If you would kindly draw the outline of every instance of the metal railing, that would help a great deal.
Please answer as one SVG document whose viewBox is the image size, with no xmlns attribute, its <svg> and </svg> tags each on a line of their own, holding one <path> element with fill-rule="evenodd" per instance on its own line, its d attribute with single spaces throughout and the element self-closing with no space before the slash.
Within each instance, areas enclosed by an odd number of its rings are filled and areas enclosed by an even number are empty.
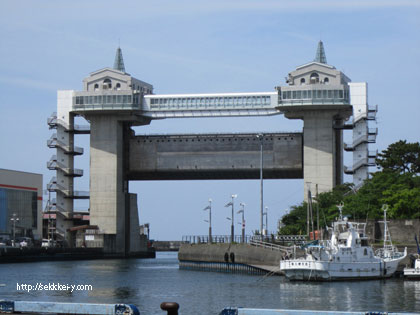
<svg viewBox="0 0 420 315">
<path fill-rule="evenodd" d="M 359 168 L 364 167 L 374 166 L 376 165 L 375 160 L 375 158 L 371 157 L 367 158 L 364 158 L 355 163 L 352 167 L 350 167 L 344 166 L 344 173 L 349 174 L 354 174 Z"/>
<path fill-rule="evenodd" d="M 281 107 L 286 106 L 294 106 L 313 105 L 329 105 L 327 106 L 336 105 L 350 105 L 349 100 L 347 99 L 279 99 L 278 104 L 279 102 L 279 108 L 281 111 Z"/>
<path fill-rule="evenodd" d="M 370 112 L 374 113 L 378 112 L 378 105 L 368 105 L 367 110 L 368 108 L 368 112 Z"/>
<path fill-rule="evenodd" d="M 63 149 L 66 153 L 72 154 L 79 155 L 83 154 L 84 150 L 83 148 L 75 146 L 74 145 L 72 149 L 70 145 L 64 143 L 57 139 L 57 135 L 58 134 L 54 133 L 47 142 L 47 146 L 50 148 L 59 148 Z"/>
<path fill-rule="evenodd" d="M 272 244 L 275 246 L 284 247 L 292 245 L 300 245 L 306 243 L 306 236 L 302 235 L 278 235 L 270 234 L 268 235 L 245 235 L 245 239 L 243 241 L 241 235 L 235 235 L 233 241 L 235 243 L 246 243 L 254 245 L 258 243 L 261 244 Z M 231 235 L 212 235 L 211 240 L 210 241 L 209 235 L 187 235 L 182 237 L 182 242 L 192 244 L 215 243 L 231 243 Z"/>
<path fill-rule="evenodd" d="M 68 131 L 74 131 L 77 133 L 89 133 L 90 131 L 90 126 L 88 125 L 81 125 L 75 124 L 71 127 L 63 120 L 57 118 L 57 113 L 53 112 L 49 118 L 47 119 L 47 123 L 50 127 L 50 129 L 55 129 L 59 125 L 63 127 Z"/>
<path fill-rule="evenodd" d="M 89 199 L 91 194 L 87 191 L 74 191 L 67 189 L 63 186 L 53 181 L 52 181 L 46 185 L 49 191 L 54 192 L 59 192 L 63 194 L 66 198 L 79 199 Z"/>
<path fill-rule="evenodd" d="M 249 244 L 253 246 L 268 249 L 283 252 L 287 254 L 291 254 L 293 251 L 294 246 L 286 246 L 280 245 L 273 243 L 266 242 L 255 240 L 251 240 Z"/>
<path fill-rule="evenodd" d="M 231 235 L 212 235 L 210 241 L 209 235 L 187 235 L 182 237 L 182 242 L 187 243 L 193 244 L 212 243 L 230 243 L 231 241 Z M 235 235 L 233 241 L 233 243 L 242 243 L 242 237 L 241 235 Z M 244 240 L 243 242 L 245 243 L 249 243 L 249 242 L 252 237 L 251 235 L 246 235 Z"/>
<path fill-rule="evenodd" d="M 50 170 L 58 170 L 58 169 L 64 172 L 66 176 L 72 176 L 74 177 L 83 176 L 83 170 L 81 169 L 73 168 L 69 168 L 67 167 L 63 164 L 55 160 L 51 159 L 51 160 L 47 162 L 47 168 Z"/>
</svg>

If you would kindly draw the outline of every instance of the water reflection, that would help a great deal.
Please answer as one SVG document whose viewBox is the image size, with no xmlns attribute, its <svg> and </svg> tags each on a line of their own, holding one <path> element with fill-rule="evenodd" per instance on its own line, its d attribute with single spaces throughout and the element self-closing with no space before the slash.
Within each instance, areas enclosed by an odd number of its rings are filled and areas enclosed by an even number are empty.
<svg viewBox="0 0 420 315">
<path fill-rule="evenodd" d="M 127 300 L 131 299 L 137 295 L 137 288 L 123 287 L 119 287 L 115 289 L 114 292 L 115 297 L 119 300 Z"/>
<path fill-rule="evenodd" d="M 401 311 L 412 312 L 420 309 L 420 281 L 405 281 L 401 279 L 390 279 L 385 281 L 339 282 L 312 283 L 304 282 L 291 282 L 282 277 L 266 277 L 207 272 L 179 270 L 176 253 L 166 253 L 154 259 L 107 260 L 38 263 L 32 264 L 3 264 L 0 269 L 0 282 L 6 285 L 0 288 L 0 299 L 100 303 L 128 303 L 137 305 L 143 314 L 163 314 L 159 306 L 163 301 L 175 301 L 180 303 L 180 314 L 216 314 L 226 306 L 239 306 L 253 308 L 271 308 L 349 311 Z M 25 292 L 16 290 L 16 282 L 31 284 L 39 282 L 56 282 L 72 284 L 91 284 L 93 291 L 41 291 Z"/>
</svg>

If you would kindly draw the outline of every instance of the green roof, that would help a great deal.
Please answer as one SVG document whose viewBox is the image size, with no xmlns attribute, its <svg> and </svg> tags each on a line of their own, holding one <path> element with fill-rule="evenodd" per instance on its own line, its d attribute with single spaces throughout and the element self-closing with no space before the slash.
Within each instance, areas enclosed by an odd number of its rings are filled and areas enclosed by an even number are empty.
<svg viewBox="0 0 420 315">
<path fill-rule="evenodd" d="M 113 69 L 118 70 L 125 73 L 125 68 L 123 59 L 122 52 L 120 47 L 118 47 L 116 53 Z"/>
<path fill-rule="evenodd" d="M 316 55 L 314 61 L 320 63 L 327 64 L 327 61 L 323 44 L 324 43 L 320 40 L 318 44 Z"/>
</svg>

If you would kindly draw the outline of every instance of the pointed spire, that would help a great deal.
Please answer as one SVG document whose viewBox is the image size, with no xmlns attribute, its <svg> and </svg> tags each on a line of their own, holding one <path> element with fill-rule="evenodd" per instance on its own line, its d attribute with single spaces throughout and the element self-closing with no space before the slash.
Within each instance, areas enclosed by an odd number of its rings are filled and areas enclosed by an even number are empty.
<svg viewBox="0 0 420 315">
<path fill-rule="evenodd" d="M 315 59 L 314 60 L 315 62 L 324 63 L 322 64 L 327 64 L 326 56 L 325 53 L 324 49 L 323 42 L 320 40 L 318 44 L 316 55 Z"/>
<path fill-rule="evenodd" d="M 120 47 L 118 47 L 116 53 L 114 64 L 114 69 L 121 71 L 125 73 L 125 68 L 122 53 L 122 51 Z"/>
</svg>

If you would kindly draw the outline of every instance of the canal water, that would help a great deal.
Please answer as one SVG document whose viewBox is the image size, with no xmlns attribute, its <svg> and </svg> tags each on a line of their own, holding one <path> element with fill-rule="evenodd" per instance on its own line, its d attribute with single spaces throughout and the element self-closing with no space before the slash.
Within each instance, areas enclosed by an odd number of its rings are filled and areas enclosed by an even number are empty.
<svg viewBox="0 0 420 315">
<path fill-rule="evenodd" d="M 160 310 L 160 302 L 173 301 L 180 304 L 180 314 L 218 314 L 224 307 L 237 306 L 252 308 L 304 309 L 338 311 L 395 311 L 420 312 L 420 281 L 406 281 L 399 279 L 322 283 L 291 283 L 283 277 L 275 276 L 269 277 L 198 271 L 178 270 L 177 253 L 171 252 L 157 253 L 157 259 L 104 260 L 24 263 L 0 265 L 0 299 L 72 302 L 99 303 L 127 303 L 136 305 L 142 314 L 167 314 Z M 32 291 L 28 293 L 28 285 L 32 285 Z M 69 289 L 57 286 L 70 285 Z M 76 286 L 71 293 L 71 286 Z M 25 290 L 21 285 L 27 285 Z"/>
</svg>

